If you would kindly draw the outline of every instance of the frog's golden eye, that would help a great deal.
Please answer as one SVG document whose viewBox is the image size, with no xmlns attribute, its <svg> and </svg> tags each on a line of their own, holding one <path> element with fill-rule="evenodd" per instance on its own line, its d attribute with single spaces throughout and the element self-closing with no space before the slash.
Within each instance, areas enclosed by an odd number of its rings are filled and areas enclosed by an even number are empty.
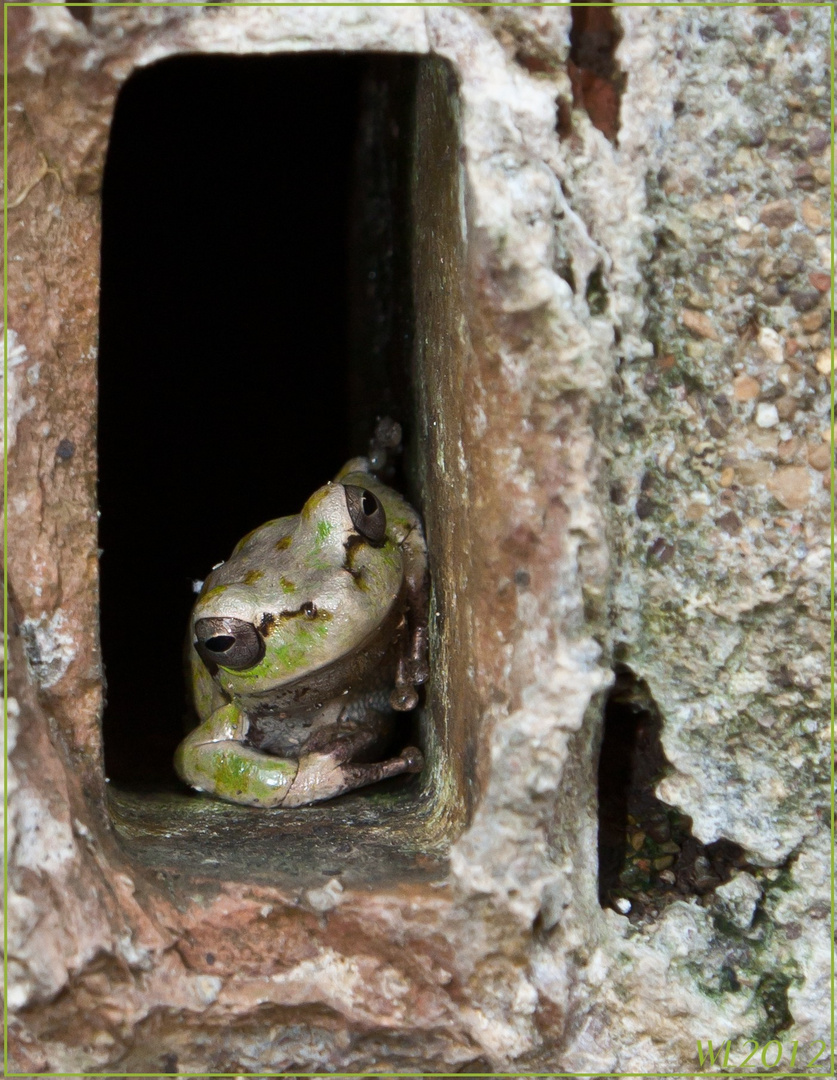
<svg viewBox="0 0 837 1080">
<path fill-rule="evenodd" d="M 241 671 L 254 667 L 265 655 L 265 642 L 254 625 L 246 621 L 231 617 L 213 617 L 198 619 L 195 624 L 195 649 L 211 673 L 218 666 L 235 671 Z"/>
<path fill-rule="evenodd" d="M 346 500 L 348 511 L 355 529 L 367 542 L 376 547 L 383 545 L 386 537 L 386 517 L 384 509 L 380 501 L 375 494 L 367 489 L 350 485 L 345 485 Z"/>
</svg>

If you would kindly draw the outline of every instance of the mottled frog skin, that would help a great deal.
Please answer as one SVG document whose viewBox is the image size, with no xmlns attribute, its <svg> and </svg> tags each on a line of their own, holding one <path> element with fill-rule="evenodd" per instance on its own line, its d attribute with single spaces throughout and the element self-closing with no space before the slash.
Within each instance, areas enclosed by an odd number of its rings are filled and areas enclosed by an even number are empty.
<svg viewBox="0 0 837 1080">
<path fill-rule="evenodd" d="M 427 568 L 425 543 L 419 517 L 407 501 L 373 475 L 368 459 L 356 458 L 308 499 L 300 514 L 270 521 L 244 537 L 228 561 L 211 571 L 191 615 L 189 643 L 191 682 L 199 724 L 181 743 L 174 758 L 177 772 L 188 785 L 228 801 L 262 807 L 295 807 L 324 800 L 382 779 L 423 769 L 423 754 L 413 746 L 386 760 L 376 760 L 386 749 L 396 711 L 410 711 L 418 702 L 417 687 L 427 679 Z"/>
</svg>

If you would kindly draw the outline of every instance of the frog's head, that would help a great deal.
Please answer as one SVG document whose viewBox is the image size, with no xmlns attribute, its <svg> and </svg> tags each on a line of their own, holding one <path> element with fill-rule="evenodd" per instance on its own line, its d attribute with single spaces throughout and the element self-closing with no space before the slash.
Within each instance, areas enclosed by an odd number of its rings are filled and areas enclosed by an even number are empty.
<svg viewBox="0 0 837 1080">
<path fill-rule="evenodd" d="M 313 683 L 317 694 L 340 692 L 354 684 L 378 663 L 393 629 L 402 596 L 403 564 L 400 546 L 388 532 L 383 486 L 365 475 L 353 474 L 343 482 L 326 484 L 309 498 L 298 517 L 281 519 L 257 529 L 207 581 L 208 588 L 195 605 L 193 616 L 193 645 L 201 659 L 229 696 L 268 694 Z"/>
</svg>

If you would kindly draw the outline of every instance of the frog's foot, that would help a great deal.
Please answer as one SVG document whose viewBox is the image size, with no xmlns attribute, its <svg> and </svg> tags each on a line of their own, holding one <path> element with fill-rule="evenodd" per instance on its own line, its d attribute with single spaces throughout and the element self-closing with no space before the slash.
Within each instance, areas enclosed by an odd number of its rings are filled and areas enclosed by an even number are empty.
<svg viewBox="0 0 837 1080">
<path fill-rule="evenodd" d="M 401 451 L 402 433 L 401 425 L 389 417 L 384 417 L 378 419 L 369 447 L 368 458 L 371 471 L 382 478 L 393 472 L 393 462 L 396 455 Z"/>
<path fill-rule="evenodd" d="M 358 764 L 342 762 L 336 754 L 308 753 L 300 760 L 297 774 L 282 802 L 285 807 L 301 806 L 331 798 L 367 785 L 405 773 L 419 773 L 424 765 L 424 757 L 417 747 L 407 747 L 396 757 L 380 763 Z"/>
</svg>

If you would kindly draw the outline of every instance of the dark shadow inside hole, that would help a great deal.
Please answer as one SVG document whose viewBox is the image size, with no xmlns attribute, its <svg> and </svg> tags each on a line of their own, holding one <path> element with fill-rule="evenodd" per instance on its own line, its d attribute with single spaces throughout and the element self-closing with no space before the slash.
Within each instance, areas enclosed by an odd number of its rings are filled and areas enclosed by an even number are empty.
<svg viewBox="0 0 837 1080">
<path fill-rule="evenodd" d="M 632 920 L 656 917 L 664 906 L 686 896 L 707 896 L 732 876 L 734 870 L 747 866 L 744 849 L 725 838 L 705 845 L 692 835 L 692 819 L 658 799 L 653 789 L 669 768 L 661 743 L 663 720 L 646 683 L 623 664 L 615 668 L 616 679 L 605 706 L 604 729 L 598 772 L 599 833 L 598 838 L 600 905 L 619 907 L 619 899 L 629 901 Z"/>
<path fill-rule="evenodd" d="M 93 10 L 92 5 L 81 6 L 76 4 L 66 3 L 65 5 L 69 13 L 72 17 L 86 26 L 91 26 L 93 15 Z"/>
<path fill-rule="evenodd" d="M 183 733 L 186 706 L 182 660 L 193 583 L 228 555 L 244 533 L 270 519 L 296 511 L 353 454 L 366 450 L 355 429 L 371 435 L 366 414 L 360 424 L 351 416 L 352 214 L 357 205 L 357 147 L 364 79 L 391 86 L 406 102 L 415 79 L 416 57 L 306 54 L 302 56 L 188 57 L 166 60 L 134 75 L 123 88 L 116 107 L 104 181 L 99 373 L 99 484 L 101 567 L 101 637 L 107 684 L 104 737 L 107 776 L 117 783 L 173 786 L 172 754 Z M 390 363 L 385 378 L 365 377 L 361 397 L 367 415 L 390 410 L 397 393 L 388 381 L 397 363 Z M 388 219 L 388 243 L 409 248 L 384 198 L 379 215 Z M 409 268 L 409 252 L 392 273 Z"/>
<path fill-rule="evenodd" d="M 606 312 L 608 300 L 606 287 L 604 282 L 602 267 L 599 263 L 591 273 L 588 279 L 585 296 L 591 315 L 601 315 Z"/>
<path fill-rule="evenodd" d="M 595 4 L 596 2 L 574 4 L 571 8 L 570 53 L 568 67 L 573 95 L 573 106 L 586 109 L 592 123 L 612 142 L 616 141 L 620 120 L 620 104 L 625 78 L 616 61 L 615 52 L 622 36 L 622 31 L 615 17 L 612 5 Z M 561 125 L 559 113 L 559 131 Z"/>
</svg>

